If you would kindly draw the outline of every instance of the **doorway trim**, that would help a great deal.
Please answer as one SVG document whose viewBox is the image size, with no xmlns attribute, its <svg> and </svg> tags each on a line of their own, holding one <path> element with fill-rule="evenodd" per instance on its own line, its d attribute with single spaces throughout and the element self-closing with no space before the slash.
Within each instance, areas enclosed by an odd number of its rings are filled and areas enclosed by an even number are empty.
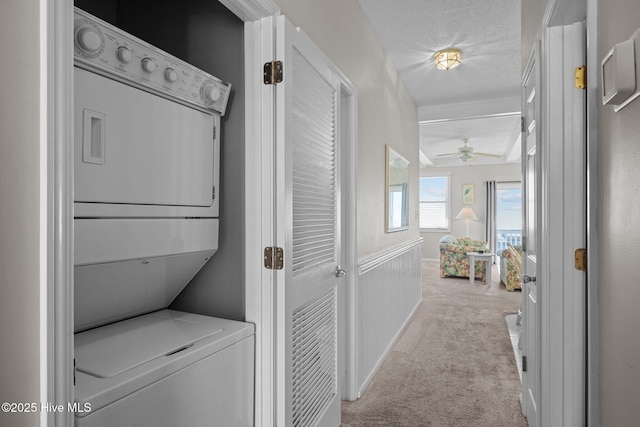
<svg viewBox="0 0 640 427">
<path fill-rule="evenodd" d="M 358 297 L 356 293 L 358 277 L 357 270 L 357 201 L 358 127 L 357 119 L 358 97 L 356 88 L 344 74 L 332 64 L 333 71 L 340 81 L 341 129 L 341 152 L 342 158 L 341 177 L 345 194 L 341 195 L 342 199 L 342 235 L 344 250 L 343 257 L 347 272 L 343 300 L 339 307 L 342 312 L 343 325 L 338 324 L 340 334 L 344 335 L 338 338 L 342 344 L 343 356 L 340 361 L 343 365 L 338 367 L 345 377 L 338 376 L 344 381 L 340 384 L 342 399 L 352 401 L 358 398 L 356 345 L 358 333 L 355 308 Z"/>
<path fill-rule="evenodd" d="M 549 37 L 548 29 L 553 26 L 566 25 L 586 21 L 586 65 L 589 70 L 586 97 L 586 152 L 586 173 L 584 177 L 586 193 L 586 222 L 583 239 L 588 250 L 588 263 L 586 275 L 586 315 L 584 319 L 586 368 L 583 372 L 583 386 L 586 386 L 586 396 L 582 403 L 585 425 L 599 427 L 599 323 L 598 300 L 598 267 L 597 263 L 598 239 L 596 226 L 597 214 L 597 116 L 599 101 L 599 62 L 597 56 L 597 0 L 549 0 L 542 23 L 543 38 Z M 549 112 L 545 101 L 545 118 Z M 547 52 L 545 52 L 543 62 L 547 60 Z M 545 47 L 549 46 L 545 39 Z"/>
<path fill-rule="evenodd" d="M 41 252 L 43 256 L 41 270 L 46 272 L 41 280 L 40 299 L 41 303 L 40 336 L 40 390 L 41 402 L 51 402 L 64 405 L 74 401 L 73 387 L 73 161 L 73 49 L 68 42 L 73 36 L 73 1 L 40 0 L 41 35 L 40 72 L 41 151 L 47 158 L 41 158 L 41 170 L 42 178 L 41 199 L 46 210 L 41 213 L 41 223 L 47 234 L 41 233 Z M 51 412 L 41 411 L 40 424 L 45 427 L 50 425 L 65 427 L 73 424 L 73 414 L 66 411 Z"/>
<path fill-rule="evenodd" d="M 598 0 L 586 0 L 587 42 L 587 67 L 590 71 L 587 76 L 587 205 L 587 247 L 588 251 L 587 280 L 587 364 L 586 377 L 587 395 L 586 404 L 587 408 L 586 425 L 590 427 L 600 427 L 600 378 L 599 299 L 599 278 L 598 258 L 599 248 L 597 227 L 598 195 L 598 112 L 601 96 L 599 91 L 600 67 L 597 48 L 598 32 Z"/>
<path fill-rule="evenodd" d="M 40 30 L 40 96 L 41 152 L 45 154 L 41 161 L 42 186 L 40 197 L 43 204 L 41 211 L 41 266 L 40 303 L 42 316 L 40 320 L 40 401 L 65 405 L 74 401 L 73 386 L 73 362 L 74 354 L 73 331 L 73 132 L 73 49 L 69 42 L 73 36 L 73 0 L 39 0 Z M 278 13 L 280 9 L 272 0 L 218 0 L 245 23 L 246 28 Z M 249 30 L 250 37 L 245 39 L 245 67 L 247 97 L 257 95 L 262 88 L 255 76 L 261 77 L 253 62 L 263 48 L 261 34 Z M 259 122 L 263 109 L 251 99 L 246 104 L 246 135 L 247 153 L 260 154 L 263 129 L 254 126 L 255 120 Z M 41 426 L 67 427 L 73 425 L 73 412 L 41 412 L 40 421 Z M 259 210 L 251 211 L 252 204 L 247 204 L 247 224 L 262 224 Z M 262 171 L 247 169 L 247 184 L 260 179 Z M 245 276 L 248 284 L 253 277 L 249 261 L 256 257 L 252 254 L 247 259 L 247 270 Z M 256 248 L 254 241 L 247 237 L 247 253 Z M 260 287 L 260 279 L 247 288 L 247 293 Z"/>
<path fill-rule="evenodd" d="M 544 199 L 548 206 L 543 222 L 545 256 L 543 262 L 544 282 L 542 327 L 544 336 L 542 352 L 547 362 L 542 369 L 543 401 L 542 425 L 555 425 L 562 422 L 571 425 L 585 425 L 585 381 L 586 359 L 585 352 L 586 330 L 585 273 L 576 269 L 574 263 L 574 250 L 586 247 L 586 148 L 586 98 L 584 90 L 575 87 L 574 69 L 585 64 L 585 33 L 583 23 L 579 21 L 572 24 L 549 27 L 545 32 L 545 122 L 543 163 L 546 195 Z"/>
</svg>

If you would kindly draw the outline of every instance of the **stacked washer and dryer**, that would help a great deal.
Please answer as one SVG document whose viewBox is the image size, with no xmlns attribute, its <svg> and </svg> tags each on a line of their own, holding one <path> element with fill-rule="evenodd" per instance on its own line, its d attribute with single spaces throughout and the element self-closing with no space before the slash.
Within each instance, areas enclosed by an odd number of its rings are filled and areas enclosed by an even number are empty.
<svg viewBox="0 0 640 427">
<path fill-rule="evenodd" d="M 74 121 L 74 217 L 75 399 L 82 412 L 76 412 L 75 426 L 96 427 L 119 426 L 253 426 L 254 328 L 251 324 L 166 309 L 218 248 L 220 116 L 224 115 L 230 91 L 230 85 L 77 8 L 75 14 Z"/>
</svg>

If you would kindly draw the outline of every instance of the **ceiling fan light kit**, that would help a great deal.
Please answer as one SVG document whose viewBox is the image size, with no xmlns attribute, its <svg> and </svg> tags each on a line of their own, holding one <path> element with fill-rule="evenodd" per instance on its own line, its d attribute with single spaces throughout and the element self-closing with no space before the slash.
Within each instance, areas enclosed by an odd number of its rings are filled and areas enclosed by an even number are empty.
<svg viewBox="0 0 640 427">
<path fill-rule="evenodd" d="M 442 70 L 447 71 L 451 69 L 456 68 L 461 62 L 461 50 L 456 48 L 450 48 L 437 51 L 434 55 L 436 68 Z"/>
<path fill-rule="evenodd" d="M 478 156 L 497 158 L 501 158 L 502 156 L 494 154 L 487 153 L 475 152 L 473 148 L 468 146 L 468 142 L 469 138 L 463 138 L 464 146 L 457 149 L 457 152 L 453 153 L 438 154 L 436 157 L 448 157 L 457 156 L 462 162 L 466 163 Z"/>
</svg>

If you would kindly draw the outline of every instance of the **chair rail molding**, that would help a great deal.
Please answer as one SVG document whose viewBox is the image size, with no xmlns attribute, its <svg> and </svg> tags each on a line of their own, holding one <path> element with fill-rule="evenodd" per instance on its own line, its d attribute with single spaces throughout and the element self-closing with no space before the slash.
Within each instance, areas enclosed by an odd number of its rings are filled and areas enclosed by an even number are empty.
<svg viewBox="0 0 640 427">
<path fill-rule="evenodd" d="M 381 265 L 389 260 L 394 258 L 418 246 L 421 246 L 423 242 L 423 238 L 421 237 L 410 242 L 407 242 L 393 248 L 382 251 L 368 256 L 360 260 L 358 264 L 358 274 L 361 276 Z"/>
</svg>

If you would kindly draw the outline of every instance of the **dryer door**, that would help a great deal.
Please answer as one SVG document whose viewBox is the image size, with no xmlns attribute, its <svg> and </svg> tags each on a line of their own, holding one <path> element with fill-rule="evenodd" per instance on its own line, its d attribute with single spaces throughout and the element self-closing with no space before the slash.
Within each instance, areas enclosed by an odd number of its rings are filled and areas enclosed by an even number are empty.
<svg viewBox="0 0 640 427">
<path fill-rule="evenodd" d="M 214 168 L 214 116 L 76 67 L 75 72 L 75 202 L 207 207 L 213 204 Z"/>
</svg>

